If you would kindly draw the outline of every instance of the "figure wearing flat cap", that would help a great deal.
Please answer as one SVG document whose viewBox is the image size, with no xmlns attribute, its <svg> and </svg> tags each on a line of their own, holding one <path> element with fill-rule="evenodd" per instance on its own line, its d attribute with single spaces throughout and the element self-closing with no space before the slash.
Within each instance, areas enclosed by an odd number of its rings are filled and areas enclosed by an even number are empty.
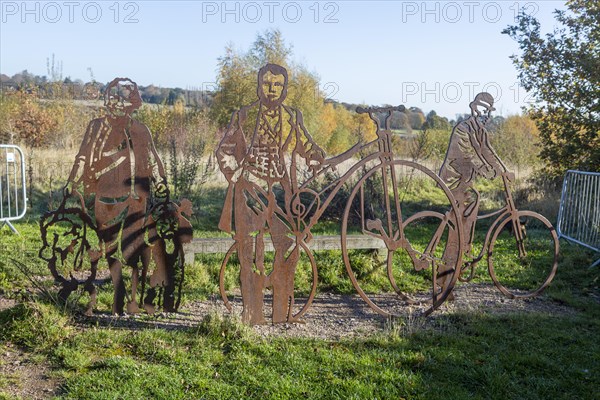
<svg viewBox="0 0 600 400">
<path fill-rule="evenodd" d="M 474 186 L 474 180 L 479 177 L 490 179 L 496 178 L 508 170 L 490 144 L 488 132 L 486 128 L 491 119 L 491 112 L 495 111 L 493 98 L 489 93 L 483 92 L 478 94 L 470 104 L 471 116 L 454 127 L 450 139 L 446 157 L 441 167 L 439 174 L 451 191 L 458 203 L 465 234 L 463 253 L 470 254 L 475 224 L 477 218 L 479 203 L 479 193 Z M 450 236 L 447 246 L 457 246 L 457 239 Z M 446 254 L 457 254 L 452 251 L 446 251 Z M 454 265 L 450 261 L 447 265 Z M 442 276 L 444 271 L 440 271 Z"/>
</svg>

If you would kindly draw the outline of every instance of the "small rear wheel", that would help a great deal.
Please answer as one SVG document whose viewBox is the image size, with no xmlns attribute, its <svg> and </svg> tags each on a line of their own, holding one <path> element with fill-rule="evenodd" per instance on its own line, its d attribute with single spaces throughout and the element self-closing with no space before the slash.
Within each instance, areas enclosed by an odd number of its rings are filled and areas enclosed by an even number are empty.
<svg viewBox="0 0 600 400">
<path fill-rule="evenodd" d="M 427 299 L 432 305 L 430 313 L 445 301 L 452 291 L 460 274 L 460 270 L 458 262 L 460 257 L 459 252 L 460 244 L 458 238 L 458 230 L 453 219 L 448 216 L 453 214 L 449 212 L 445 214 L 432 211 L 425 211 L 414 214 L 404 221 L 404 233 L 411 247 L 415 251 L 413 264 L 420 270 L 427 273 L 431 284 L 431 296 Z M 395 286 L 393 279 L 391 283 Z"/>
</svg>

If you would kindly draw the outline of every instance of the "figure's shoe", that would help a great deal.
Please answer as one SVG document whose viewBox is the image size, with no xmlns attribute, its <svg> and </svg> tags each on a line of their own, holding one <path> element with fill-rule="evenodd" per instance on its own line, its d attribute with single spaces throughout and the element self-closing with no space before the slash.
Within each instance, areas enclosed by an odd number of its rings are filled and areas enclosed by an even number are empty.
<svg viewBox="0 0 600 400">
<path fill-rule="evenodd" d="M 147 313 L 147 314 L 152 315 L 155 313 L 155 306 L 151 304 L 144 304 L 143 307 Z"/>
<path fill-rule="evenodd" d="M 136 314 L 141 312 L 141 310 L 138 305 L 137 302 L 131 301 L 129 302 L 127 302 L 127 313 L 132 314 Z"/>
<path fill-rule="evenodd" d="M 298 318 L 293 318 L 293 317 L 288 319 L 287 323 L 293 323 L 302 324 L 306 324 L 306 321 L 304 319 Z"/>
</svg>

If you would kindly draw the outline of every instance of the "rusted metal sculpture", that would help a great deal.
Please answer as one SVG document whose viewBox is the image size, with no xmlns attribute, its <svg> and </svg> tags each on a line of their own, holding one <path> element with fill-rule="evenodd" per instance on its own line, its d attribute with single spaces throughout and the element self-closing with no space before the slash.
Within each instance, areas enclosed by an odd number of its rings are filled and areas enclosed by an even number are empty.
<svg viewBox="0 0 600 400">
<path fill-rule="evenodd" d="M 377 139 L 361 147 L 361 154 L 370 154 L 355 165 L 363 170 L 349 197 L 342 219 L 341 235 L 342 243 L 342 254 L 347 272 L 357 292 L 374 311 L 386 316 L 402 314 L 396 309 L 405 305 L 421 305 L 422 314 L 428 315 L 441 305 L 449 296 L 459 276 L 462 255 L 459 249 L 462 245 L 463 225 L 452 216 L 458 214 L 458 205 L 451 192 L 438 175 L 424 166 L 412 161 L 396 159 L 393 150 L 393 133 L 389 126 L 393 111 L 404 111 L 404 107 L 357 108 L 357 113 L 367 113 L 377 126 Z M 360 281 L 360 261 L 356 262 L 349 254 L 348 243 L 355 231 L 367 236 L 378 238 L 385 244 L 388 250 L 384 265 L 389 284 L 387 290 L 397 294 L 396 299 L 367 292 Z M 412 185 L 429 188 L 437 193 L 440 202 L 434 206 L 435 210 L 413 211 L 414 205 L 405 203 L 403 199 Z M 414 296 L 402 291 L 403 281 L 411 271 L 429 283 L 430 291 L 424 295 Z M 418 245 L 424 235 L 419 228 L 415 234 L 414 225 L 423 223 L 429 226 L 433 225 L 433 234 L 438 238 L 433 246 Z M 456 234 L 459 246 L 450 246 L 447 240 L 452 234 Z M 448 285 L 442 285 L 444 279 L 448 280 Z"/>
<path fill-rule="evenodd" d="M 551 282 L 557 267 L 559 244 L 555 230 L 547 219 L 538 213 L 517 210 L 512 195 L 510 184 L 514 179 L 514 174 L 510 172 L 490 144 L 488 132 L 486 126 L 491 120 L 491 113 L 495 111 L 493 98 L 489 93 L 483 92 L 476 95 L 470 104 L 471 116 L 455 126 L 452 132 L 445 160 L 441 167 L 439 175 L 449 187 L 458 204 L 460 221 L 464 228 L 462 242 L 463 246 L 458 246 L 459 238 L 455 231 L 449 236 L 447 249 L 451 247 L 460 247 L 465 261 L 461 271 L 466 273 L 459 279 L 467 281 L 473 278 L 476 265 L 487 254 L 490 274 L 497 287 L 509 297 L 529 297 L 539 293 Z M 485 215 L 478 215 L 480 194 L 473 185 L 478 177 L 490 179 L 502 176 L 505 192 L 506 206 L 496 212 Z M 502 263 L 506 263 L 504 274 L 508 273 L 514 277 L 520 269 L 526 269 L 533 289 L 521 290 L 512 290 L 503 285 L 495 273 Z M 472 255 L 472 249 L 476 220 L 498 216 L 489 228 L 483 248 L 478 255 Z M 517 244 L 501 250 L 508 253 L 494 261 L 494 249 L 498 242 L 502 242 L 505 235 L 507 240 Z M 454 284 L 447 278 L 441 278 L 445 287 Z M 536 234 L 527 236 L 527 230 Z M 444 257 L 451 257 L 447 250 Z M 510 255 L 512 249 L 515 254 Z"/>
<path fill-rule="evenodd" d="M 105 98 L 106 116 L 90 121 L 71 173 L 63 190 L 64 198 L 59 208 L 46 214 L 40 222 L 44 244 L 39 255 L 48 262 L 52 274 L 63 285 L 59 295 L 65 299 L 81 282 L 92 297 L 89 312 L 93 306 L 95 291 L 93 283 L 96 278 L 97 266 L 102 255 L 107 260 L 114 288 L 113 313 L 122 314 L 127 296 L 127 312 L 135 313 L 140 311 L 137 300 L 138 286 L 142 297 L 140 301 L 147 312 L 154 313 L 157 287 L 163 290 L 163 309 L 173 311 L 179 306 L 179 299 L 175 299 L 177 282 L 183 280 L 183 243 L 191 240 L 191 226 L 184 216 L 191 214 L 191 203 L 185 199 L 180 206 L 171 202 L 163 165 L 155 149 L 150 132 L 146 126 L 132 118 L 132 113 L 141 106 L 142 100 L 136 84 L 128 78 L 116 78 L 106 87 Z M 74 271 L 84 268 L 84 259 L 88 257 L 91 267 L 89 276 L 83 282 L 70 273 L 70 278 L 65 278 L 65 261 L 74 252 Z M 125 265 L 132 268 L 130 296 L 127 295 L 122 270 Z M 56 224 L 69 225 L 66 232 L 50 234 L 49 229 Z M 90 242 L 91 232 L 97 237 L 97 244 Z M 144 288 L 148 277 L 149 287 L 146 294 Z"/>
<path fill-rule="evenodd" d="M 304 125 L 301 112 L 284 104 L 287 93 L 288 79 L 287 71 L 281 66 L 268 64 L 258 72 L 258 100 L 234 113 L 216 153 L 220 168 L 229 183 L 219 228 L 233 234 L 235 243 L 226 255 L 221 268 L 220 281 L 221 294 L 227 307 L 232 309 L 224 287 L 224 271 L 233 253 L 237 253 L 240 264 L 240 282 L 243 308 L 242 321 L 252 324 L 265 323 L 264 310 L 264 290 L 271 287 L 273 291 L 272 319 L 273 323 L 296 322 L 306 312 L 315 294 L 317 278 L 316 266 L 308 245 L 312 237 L 310 230 L 337 193 L 348 182 L 358 180 L 344 213 L 342 228 L 342 245 L 344 260 L 353 283 L 363 298 L 378 312 L 389 314 L 374 303 L 362 289 L 353 272 L 347 248 L 349 221 L 359 215 L 361 232 L 384 242 L 390 254 L 386 263 L 393 289 L 398 292 L 402 300 L 408 299 L 398 288 L 391 273 L 393 266 L 392 255 L 396 250 L 406 252 L 416 269 L 433 271 L 433 299 L 430 303 L 429 312 L 441 304 L 449 293 L 439 289 L 436 280 L 439 264 L 444 262 L 438 255 L 430 257 L 415 250 L 404 235 L 399 193 L 400 178 L 396 173 L 401 169 L 418 170 L 442 189 L 449 208 L 458 211 L 450 191 L 436 174 L 413 162 L 393 159 L 392 138 L 389 123 L 392 112 L 405 110 L 403 106 L 360 110 L 368 113 L 378 127 L 376 139 L 366 144 L 358 143 L 342 155 L 326 159 L 323 151 L 312 139 Z M 312 287 L 305 304 L 298 312 L 294 311 L 294 276 L 301 249 L 306 253 L 312 266 Z M 318 179 L 341 163 L 359 154 L 364 154 L 363 159 L 354 165 L 342 176 L 318 190 L 312 188 Z M 365 209 L 365 186 L 373 183 L 373 178 L 378 178 L 377 183 L 382 195 L 380 205 L 370 201 Z M 265 237 L 269 233 L 275 252 L 271 272 L 265 266 Z M 449 269 L 456 272 L 462 256 L 456 247 Z M 378 214 L 371 212 L 376 204 L 383 213 Z M 461 224 L 451 227 L 461 233 Z M 380 127 L 382 116 L 386 127 Z M 454 273 L 452 284 L 459 274 Z"/>
<path fill-rule="evenodd" d="M 449 187 L 458 203 L 460 219 L 464 228 L 465 237 L 463 238 L 461 252 L 466 255 L 470 255 L 475 224 L 478 211 L 480 194 L 473 185 L 477 177 L 493 178 L 507 172 L 507 169 L 491 146 L 486 128 L 486 124 L 491 120 L 491 112 L 495 110 L 493 106 L 494 100 L 490 94 L 484 92 L 476 95 L 475 99 L 470 104 L 471 116 L 454 127 L 451 136 L 445 159 L 441 167 L 439 175 Z M 448 244 L 448 248 L 457 246 L 457 235 L 451 235 Z M 444 287 L 451 283 L 446 278 L 442 278 Z"/>
<path fill-rule="evenodd" d="M 295 269 L 303 239 L 303 229 L 300 225 L 312 223 L 303 219 L 304 213 L 298 209 L 298 188 L 297 163 L 302 162 L 309 166 L 314 176 L 315 171 L 323 168 L 325 154 L 313 140 L 304 126 L 301 112 L 283 104 L 287 95 L 288 83 L 287 71 L 281 66 L 269 64 L 258 72 L 258 100 L 234 113 L 216 153 L 220 168 L 229 183 L 219 228 L 227 232 L 235 231 L 234 240 L 241 266 L 241 288 L 244 305 L 242 320 L 251 324 L 265 323 L 263 312 L 264 288 L 273 287 L 273 323 L 295 320 L 292 314 Z M 272 271 L 268 276 L 265 271 L 264 250 L 264 235 L 270 233 L 276 251 Z M 284 193 L 283 205 L 277 204 L 276 193 L 277 189 Z M 287 166 L 286 158 L 290 153 L 291 164 Z M 295 238 L 288 237 L 289 233 L 295 233 Z"/>
<path fill-rule="evenodd" d="M 239 260 L 243 321 L 252 324 L 264 323 L 264 291 L 273 288 L 273 323 L 296 322 L 309 308 L 316 291 L 317 275 L 315 261 L 308 246 L 312 238 L 311 229 L 340 190 L 349 183 L 353 183 L 342 218 L 341 235 L 342 256 L 351 281 L 360 296 L 376 311 L 384 315 L 396 315 L 397 304 L 424 304 L 423 313 L 427 316 L 449 298 L 458 279 L 468 281 L 474 276 L 475 265 L 486 255 L 490 274 L 497 287 L 509 297 L 527 297 L 538 294 L 549 284 L 556 270 L 558 254 L 558 241 L 554 229 L 547 219 L 537 213 L 516 210 L 509 184 L 514 178 L 490 145 L 486 125 L 494 108 L 492 95 L 479 93 L 470 105 L 471 117 L 459 123 L 453 130 L 446 158 L 439 176 L 418 163 L 395 158 L 390 120 L 393 112 L 404 112 L 404 107 L 357 108 L 357 113 L 367 113 L 377 127 L 376 139 L 366 143 L 358 143 L 342 155 L 328 159 L 304 128 L 301 112 L 283 104 L 287 93 L 288 72 L 282 67 L 269 64 L 260 70 L 258 76 L 258 101 L 235 112 L 216 153 L 220 168 L 230 183 L 219 227 L 233 234 L 234 244 L 226 254 L 220 270 L 220 291 L 226 306 L 232 309 L 224 284 L 226 267 L 236 252 Z M 360 266 L 349 253 L 356 234 L 380 241 L 387 250 L 384 265 L 391 291 L 397 294 L 396 299 L 369 292 L 362 287 Z M 493 178 L 503 176 L 507 206 L 491 214 L 478 216 L 479 195 L 473 184 L 476 177 Z M 294 276 L 301 249 L 307 255 L 312 269 L 312 287 L 304 304 L 297 313 L 294 307 Z M 431 209 L 414 212 L 414 204 L 405 207 L 403 200 L 413 179 L 418 174 L 418 186 L 436 189 L 442 201 Z M 430 294 L 424 299 L 407 295 L 401 290 L 407 271 L 421 273 L 430 286 Z M 471 255 L 475 220 L 497 216 L 488 232 L 481 253 Z M 320 179 L 346 161 L 358 155 L 362 158 L 340 176 L 319 186 Z M 522 271 L 528 274 L 527 289 L 510 289 L 501 280 Z M 266 268 L 265 245 L 268 241 L 275 251 L 271 269 Z M 494 257 L 494 251 L 512 251 L 501 258 Z M 496 275 L 500 268 L 508 270 Z"/>
</svg>

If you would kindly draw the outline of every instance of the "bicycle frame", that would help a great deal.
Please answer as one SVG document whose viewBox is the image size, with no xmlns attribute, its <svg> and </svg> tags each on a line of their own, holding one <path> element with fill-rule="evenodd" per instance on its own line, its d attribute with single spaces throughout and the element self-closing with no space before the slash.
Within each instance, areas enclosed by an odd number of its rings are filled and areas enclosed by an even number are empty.
<svg viewBox="0 0 600 400">
<path fill-rule="evenodd" d="M 328 160 L 327 165 L 308 179 L 299 187 L 297 192 L 309 191 L 314 193 L 316 198 L 306 208 L 310 210 L 315 205 L 316 199 L 320 199 L 325 193 L 329 192 L 323 201 L 319 201 L 320 205 L 311 218 L 306 230 L 313 226 L 327 208 L 339 191 L 356 172 L 369 166 L 367 171 L 378 167 L 382 164 L 394 160 L 390 127 L 390 120 L 393 111 L 403 111 L 405 106 L 373 108 L 364 109 L 359 107 L 357 113 L 368 113 L 370 117 L 377 125 L 377 138 L 370 142 L 364 144 L 358 143 L 343 154 Z M 318 192 L 311 191 L 310 187 L 318 178 L 331 171 L 335 171 L 336 166 L 358 154 L 365 151 L 371 153 L 355 164 L 339 178 L 334 181 Z M 385 172 L 383 177 L 386 200 L 386 209 L 390 210 L 388 187 L 388 179 L 396 180 L 395 171 L 390 169 L 391 178 Z M 385 128 L 381 129 L 381 121 L 372 114 L 376 112 L 387 112 L 384 122 Z M 398 196 L 397 189 L 394 185 L 394 196 Z M 399 208 L 396 210 L 401 222 L 401 216 Z M 391 227 L 391 220 L 388 220 L 388 227 Z M 368 150 L 376 146 L 376 151 Z M 391 229 L 387 235 L 393 236 Z M 388 213 L 388 218 L 391 218 L 391 213 Z M 403 233 L 401 229 L 401 234 L 403 239 Z"/>
<path fill-rule="evenodd" d="M 364 176 L 384 165 L 382 169 L 382 175 L 385 204 L 385 215 L 387 219 L 387 232 L 380 226 L 369 226 L 369 222 L 361 221 L 363 234 L 383 240 L 388 250 L 393 251 L 402 248 L 406 250 L 414 263 L 422 268 L 429 262 L 422 258 L 423 254 L 415 250 L 405 237 L 403 216 L 400 205 L 397 185 L 392 185 L 394 204 L 391 202 L 388 181 L 397 182 L 396 169 L 390 164 L 395 160 L 392 148 L 392 139 L 390 125 L 391 116 L 394 111 L 403 111 L 405 106 L 389 107 L 357 108 L 357 113 L 368 113 L 371 119 L 377 126 L 377 139 L 362 145 L 358 144 L 343 154 L 330 160 L 328 165 L 310 178 L 299 188 L 298 193 L 304 191 L 310 191 L 315 195 L 315 199 L 307 208 L 311 210 L 315 202 L 327 191 L 331 191 L 315 212 L 308 223 L 305 231 L 296 233 L 297 245 L 304 243 L 304 239 L 310 236 L 310 229 L 319 218 L 348 179 L 358 171 L 369 165 L 368 170 L 364 172 Z M 317 178 L 347 159 L 376 145 L 378 149 L 355 164 L 341 177 L 333 182 L 317 193 L 308 188 Z M 402 160 L 405 165 L 415 168 L 425 168 L 414 162 Z M 373 113 L 386 113 L 382 129 L 381 119 L 377 118 Z M 452 195 L 440 180 L 438 183 L 451 199 Z M 364 196 L 361 189 L 361 209 L 364 209 Z M 392 222 L 392 211 L 395 211 L 397 220 Z M 398 227 L 397 231 L 392 230 L 395 222 Z M 374 233 L 372 229 L 378 229 L 380 233 Z M 344 215 L 345 220 L 348 215 Z"/>
<path fill-rule="evenodd" d="M 512 191 L 509 184 L 510 183 L 506 173 L 502 173 L 503 184 L 505 191 L 505 195 L 506 205 L 500 209 L 490 213 L 477 216 L 477 221 L 496 217 L 488 230 L 480 253 L 475 257 L 465 262 L 462 269 L 463 271 L 470 267 L 471 271 L 468 278 L 461 278 L 462 281 L 470 281 L 474 276 L 477 263 L 483 259 L 485 255 L 488 255 L 488 251 L 492 235 L 501 222 L 507 218 L 511 218 L 513 230 L 519 251 L 520 257 L 526 257 L 526 251 L 523 244 L 523 230 L 518 215 L 518 210 L 515 205 L 512 195 Z M 468 243 L 473 243 L 473 237 L 471 237 Z"/>
<path fill-rule="evenodd" d="M 311 164 L 305 153 L 293 154 L 293 157 L 305 157 L 308 175 L 300 185 L 297 180 L 296 159 L 290 160 L 293 167 L 290 178 L 291 193 L 286 194 L 287 203 L 284 209 L 278 208 L 277 217 L 292 228 L 288 231 L 293 237 L 295 243 L 285 250 L 291 255 L 303 249 L 310 259 L 313 273 L 313 283 L 311 293 L 301 310 L 295 313 L 291 310 L 294 303 L 293 290 L 287 297 L 286 303 L 277 302 L 278 308 L 287 308 L 287 316 L 278 315 L 277 322 L 290 321 L 297 321 L 310 306 L 316 290 L 316 265 L 307 244 L 312 237 L 311 230 L 343 186 L 354 176 L 360 175 L 354 184 L 342 218 L 341 247 L 345 265 L 353 284 L 363 299 L 379 313 L 386 314 L 372 303 L 360 288 L 351 271 L 346 244 L 346 230 L 349 211 L 355 197 L 360 196 L 361 207 L 365 210 L 364 187 L 365 181 L 376 174 L 381 177 L 382 201 L 378 204 L 381 218 L 370 220 L 361 212 L 362 234 L 382 240 L 388 249 L 387 270 L 391 285 L 398 294 L 398 288 L 391 273 L 393 253 L 398 249 L 403 249 L 408 253 L 416 270 L 421 271 L 431 266 L 433 287 L 431 306 L 426 314 L 430 313 L 446 299 L 448 291 L 439 292 L 437 283 L 439 262 L 430 257 L 414 249 L 405 236 L 398 181 L 398 167 L 417 169 L 434 181 L 444 193 L 452 209 L 457 213 L 457 206 L 452 194 L 444 182 L 432 171 L 414 162 L 395 158 L 392 147 L 391 116 L 394 111 L 404 111 L 404 106 L 393 107 L 357 109 L 357 113 L 368 113 L 370 118 L 377 126 L 376 139 L 366 143 L 358 143 L 341 155 L 321 161 L 317 166 Z M 347 171 L 318 191 L 311 188 L 315 186 L 316 181 L 345 161 L 359 153 L 366 154 L 361 160 L 353 164 Z M 259 306 L 253 303 L 249 306 L 258 317 L 245 316 L 250 323 L 253 317 L 256 323 L 262 323 L 261 312 L 262 291 L 265 287 L 272 286 L 275 297 L 275 284 L 270 279 L 270 275 L 256 284 L 255 297 Z M 234 245 L 227 254 L 221 266 L 219 287 L 226 306 L 231 307 L 224 286 L 224 271 L 231 254 L 239 249 Z M 462 258 L 459 252 L 453 259 L 452 287 L 456 281 Z M 462 225 L 456 224 L 459 235 L 459 246 L 462 245 Z M 387 228 L 382 225 L 387 218 Z M 274 264 L 273 271 L 277 271 Z M 274 311 L 276 301 L 274 297 Z"/>
</svg>

